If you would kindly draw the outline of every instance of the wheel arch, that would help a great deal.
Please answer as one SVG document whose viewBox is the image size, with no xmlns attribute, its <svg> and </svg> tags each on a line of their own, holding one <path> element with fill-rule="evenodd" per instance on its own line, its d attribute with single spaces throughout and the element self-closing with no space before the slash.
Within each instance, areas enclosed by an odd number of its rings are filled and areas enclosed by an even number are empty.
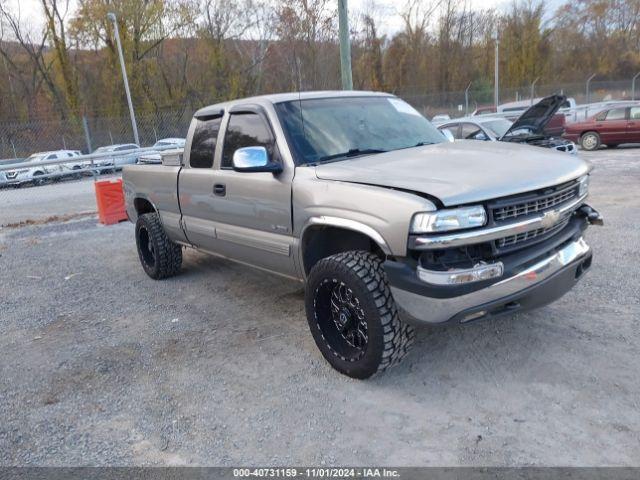
<svg viewBox="0 0 640 480">
<path fill-rule="evenodd" d="M 385 258 L 392 255 L 390 248 L 382 235 L 372 227 L 357 221 L 336 217 L 312 217 L 303 230 L 300 237 L 300 264 L 305 277 L 319 260 L 328 256 L 351 250 L 365 250 L 376 254 L 382 258 Z"/>
<path fill-rule="evenodd" d="M 154 204 L 147 198 L 143 196 L 136 196 L 133 201 L 133 205 L 136 216 L 137 217 L 144 214 L 149 213 L 157 213 L 158 211 Z"/>
</svg>

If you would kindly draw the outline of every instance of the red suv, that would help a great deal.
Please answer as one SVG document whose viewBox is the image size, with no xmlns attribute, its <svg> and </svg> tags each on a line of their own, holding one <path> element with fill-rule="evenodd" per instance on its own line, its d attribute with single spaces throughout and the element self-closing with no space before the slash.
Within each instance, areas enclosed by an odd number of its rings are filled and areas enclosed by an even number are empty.
<svg viewBox="0 0 640 480">
<path fill-rule="evenodd" d="M 639 105 L 612 107 L 597 114 L 582 122 L 566 124 L 563 137 L 580 144 L 584 150 L 595 150 L 601 146 L 615 147 L 624 143 L 640 143 L 640 104 Z"/>
</svg>

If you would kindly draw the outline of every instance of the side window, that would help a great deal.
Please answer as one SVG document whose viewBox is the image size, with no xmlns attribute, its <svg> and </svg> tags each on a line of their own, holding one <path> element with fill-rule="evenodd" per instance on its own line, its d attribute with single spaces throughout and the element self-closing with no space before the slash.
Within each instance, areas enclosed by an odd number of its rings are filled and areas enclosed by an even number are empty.
<svg viewBox="0 0 640 480">
<path fill-rule="evenodd" d="M 462 125 L 460 137 L 462 139 L 475 139 L 476 135 L 483 132 L 478 126 L 470 123 L 464 123 Z"/>
<path fill-rule="evenodd" d="M 599 113 L 595 118 L 596 121 L 604 121 L 608 112 L 606 111 Z"/>
<path fill-rule="evenodd" d="M 626 109 L 622 108 L 618 108 L 620 109 L 613 109 L 608 111 L 606 115 L 606 120 L 624 120 L 626 117 Z"/>
<path fill-rule="evenodd" d="M 232 160 L 234 152 L 240 148 L 252 146 L 264 146 L 267 150 L 270 156 L 273 157 L 274 151 L 274 139 L 270 129 L 265 120 L 259 115 L 255 113 L 240 113 L 231 115 L 225 135 L 221 168 L 232 168 Z"/>
<path fill-rule="evenodd" d="M 459 139 L 458 131 L 459 133 L 459 126 L 457 125 L 447 125 L 439 127 L 439 130 L 443 131 L 445 130 L 449 130 L 455 139 Z"/>
<path fill-rule="evenodd" d="M 443 127 L 439 127 L 442 129 L 448 129 L 453 135 L 454 139 L 460 139 L 460 126 L 459 124 L 455 124 L 447 126 Z"/>
<path fill-rule="evenodd" d="M 197 124 L 195 128 L 191 145 L 190 156 L 190 166 L 193 168 L 211 168 L 213 165 L 215 150 L 222 117 L 205 120 L 197 120 Z"/>
<path fill-rule="evenodd" d="M 53 160 L 58 158 L 57 154 L 52 154 L 47 157 L 48 160 Z"/>
<path fill-rule="evenodd" d="M 640 120 L 640 107 L 631 107 L 630 112 L 630 120 Z"/>
</svg>

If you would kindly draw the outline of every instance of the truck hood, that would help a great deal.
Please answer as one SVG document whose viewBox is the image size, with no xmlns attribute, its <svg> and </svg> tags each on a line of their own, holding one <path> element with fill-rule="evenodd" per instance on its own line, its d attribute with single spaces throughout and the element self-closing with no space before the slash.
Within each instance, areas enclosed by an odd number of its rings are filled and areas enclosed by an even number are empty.
<svg viewBox="0 0 640 480">
<path fill-rule="evenodd" d="M 526 110 L 517 118 L 509 129 L 500 139 L 500 141 L 511 135 L 516 131 L 520 129 L 528 129 L 532 135 L 543 135 L 546 127 L 565 101 L 567 97 L 563 95 L 553 95 L 544 98 Z"/>
<path fill-rule="evenodd" d="M 591 165 L 575 156 L 536 147 L 499 142 L 481 142 L 470 140 L 462 140 L 365 156 L 316 166 L 316 176 L 320 179 L 365 184 L 411 191 L 435 197 L 446 206 L 462 205 L 527 192 L 560 184 L 577 178 L 591 170 Z"/>
</svg>

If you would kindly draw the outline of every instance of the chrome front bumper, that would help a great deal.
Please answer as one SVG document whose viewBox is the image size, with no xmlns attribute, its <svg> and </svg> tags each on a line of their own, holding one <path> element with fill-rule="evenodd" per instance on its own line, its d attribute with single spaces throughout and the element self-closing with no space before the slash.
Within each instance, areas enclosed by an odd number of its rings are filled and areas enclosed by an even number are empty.
<svg viewBox="0 0 640 480">
<path fill-rule="evenodd" d="M 571 289 L 591 264 L 591 249 L 581 236 L 549 256 L 529 266 L 512 276 L 479 290 L 463 295 L 447 298 L 434 298 L 421 295 L 391 286 L 392 294 L 403 318 L 410 322 L 437 324 L 446 322 L 461 323 L 489 316 L 534 308 L 550 303 L 559 298 Z"/>
</svg>

